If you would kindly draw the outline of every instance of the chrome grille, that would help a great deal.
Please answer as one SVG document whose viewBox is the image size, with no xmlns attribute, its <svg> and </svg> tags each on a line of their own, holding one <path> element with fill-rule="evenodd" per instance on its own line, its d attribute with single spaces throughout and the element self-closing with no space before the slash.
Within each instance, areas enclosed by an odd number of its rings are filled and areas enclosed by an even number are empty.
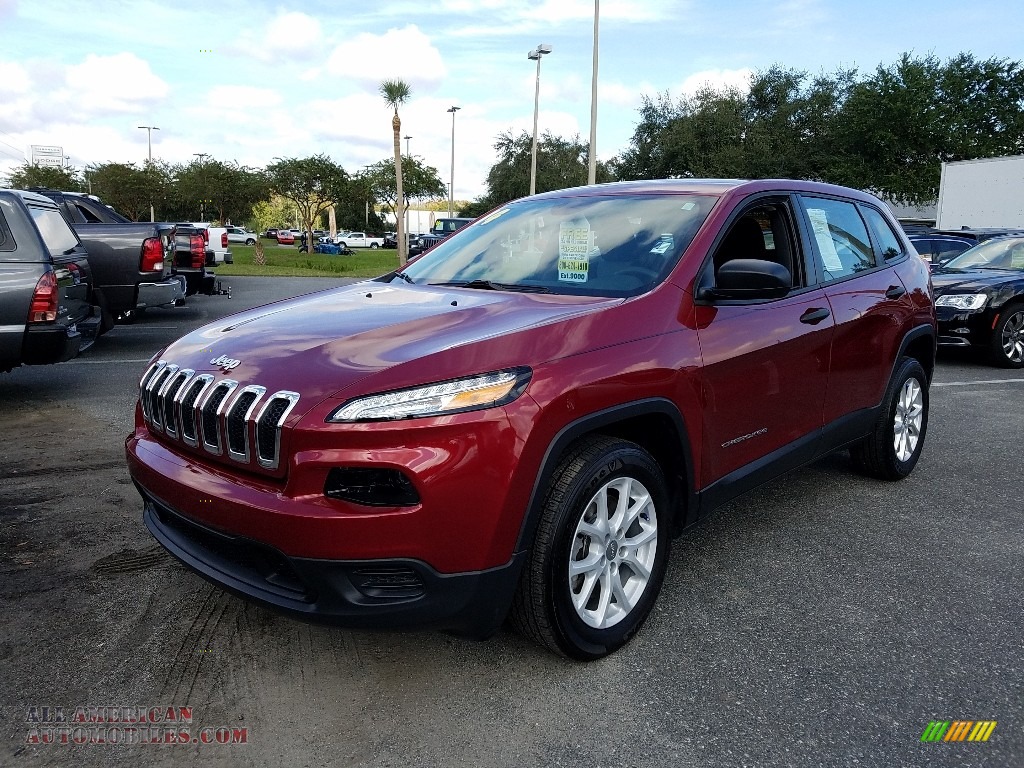
<svg viewBox="0 0 1024 768">
<path fill-rule="evenodd" d="M 280 391 L 271 396 L 263 406 L 256 420 L 256 432 L 257 458 L 260 466 L 269 469 L 276 469 L 279 462 L 281 428 L 285 420 L 299 399 L 298 393 L 285 391 Z"/>
<path fill-rule="evenodd" d="M 177 365 L 161 360 L 150 365 L 140 380 L 140 400 L 144 418 L 153 432 L 162 432 L 166 437 L 219 456 L 224 455 L 236 462 L 250 464 L 254 453 L 259 465 L 266 469 L 277 469 L 280 463 L 281 430 L 285 421 L 299 400 L 299 394 L 291 391 L 278 391 L 265 398 L 267 388 L 257 385 L 239 386 L 239 382 L 231 379 L 218 380 L 211 374 L 197 374 L 191 369 L 180 369 Z"/>
<path fill-rule="evenodd" d="M 223 453 L 221 427 L 221 417 L 224 411 L 224 407 L 234 389 L 238 386 L 238 382 L 234 380 L 223 380 L 215 385 L 201 407 L 202 440 L 203 446 L 210 453 L 219 454 Z"/>
<path fill-rule="evenodd" d="M 238 461 L 249 462 L 249 421 L 258 401 L 266 391 L 264 387 L 251 385 L 242 389 L 227 413 L 227 446 L 229 456 Z"/>
</svg>

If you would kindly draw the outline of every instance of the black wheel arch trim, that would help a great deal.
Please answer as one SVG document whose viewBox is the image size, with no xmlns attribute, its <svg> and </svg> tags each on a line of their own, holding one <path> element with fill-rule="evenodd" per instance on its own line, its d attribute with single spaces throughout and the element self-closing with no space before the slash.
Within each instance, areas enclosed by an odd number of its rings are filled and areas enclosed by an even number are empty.
<svg viewBox="0 0 1024 768">
<path fill-rule="evenodd" d="M 678 472 L 665 471 L 666 480 L 677 511 L 682 507 L 683 515 L 673 515 L 673 535 L 696 522 L 698 512 L 692 454 L 682 414 L 673 402 L 664 398 L 650 398 L 619 405 L 585 415 L 566 425 L 552 439 L 545 452 L 540 469 L 536 476 L 515 547 L 514 554 L 530 550 L 542 514 L 543 498 L 560 458 L 571 444 L 588 434 L 609 434 L 601 430 L 637 417 L 654 415 L 668 417 L 676 434 L 683 457 L 683 465 Z M 683 487 L 679 488 L 675 478 L 681 474 Z"/>
<path fill-rule="evenodd" d="M 901 359 L 905 356 L 910 345 L 923 337 L 931 337 L 931 359 L 920 361 L 928 377 L 929 386 L 934 373 L 938 339 L 935 327 L 930 324 L 923 324 L 910 329 L 904 336 L 897 354 L 892 362 L 890 373 L 890 381 Z"/>
</svg>

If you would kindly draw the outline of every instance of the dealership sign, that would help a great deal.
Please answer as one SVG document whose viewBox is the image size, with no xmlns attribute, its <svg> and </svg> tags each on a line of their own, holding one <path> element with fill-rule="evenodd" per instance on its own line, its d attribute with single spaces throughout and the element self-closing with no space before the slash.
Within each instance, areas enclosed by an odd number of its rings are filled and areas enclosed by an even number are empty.
<svg viewBox="0 0 1024 768">
<path fill-rule="evenodd" d="M 59 146 L 31 145 L 31 161 L 33 165 L 55 167 L 63 167 L 64 163 L 64 157 L 63 148 Z"/>
</svg>

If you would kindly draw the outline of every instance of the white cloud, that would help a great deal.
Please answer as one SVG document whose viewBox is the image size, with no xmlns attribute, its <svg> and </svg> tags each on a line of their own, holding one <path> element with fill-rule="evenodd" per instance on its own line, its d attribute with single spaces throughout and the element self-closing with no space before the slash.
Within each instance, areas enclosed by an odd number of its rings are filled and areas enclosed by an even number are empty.
<svg viewBox="0 0 1024 768">
<path fill-rule="evenodd" d="M 720 90 L 728 88 L 734 88 L 744 92 L 748 90 L 753 70 L 749 68 L 729 69 L 711 69 L 697 72 L 686 78 L 677 89 L 684 94 L 689 96 L 704 88 L 709 87 L 716 90 Z"/>
<path fill-rule="evenodd" d="M 427 35 L 414 25 L 408 25 L 403 28 L 392 28 L 383 34 L 361 33 L 340 43 L 331 54 L 326 65 L 327 71 L 335 76 L 356 81 L 364 85 L 376 85 L 387 78 L 400 78 L 411 84 L 414 94 L 417 88 L 433 91 L 448 73 L 440 53 Z"/>
<path fill-rule="evenodd" d="M 9 94 L 18 94 L 27 93 L 32 85 L 30 79 L 27 69 L 16 62 L 6 62 L 0 61 L 0 93 Z"/>
<path fill-rule="evenodd" d="M 80 64 L 68 66 L 65 75 L 66 88 L 57 90 L 54 98 L 59 102 L 66 102 L 88 114 L 102 114 L 112 112 L 137 112 L 142 105 L 155 102 L 166 97 L 169 91 L 168 85 L 151 71 L 149 64 L 132 53 L 122 53 L 109 56 L 90 55 Z"/>
<path fill-rule="evenodd" d="M 301 12 L 280 12 L 258 29 L 244 29 L 238 33 L 235 39 L 225 45 L 225 50 L 230 53 L 249 57 L 266 63 L 275 64 L 294 61 L 306 61 L 319 58 L 323 55 L 324 37 L 320 20 Z"/>
</svg>

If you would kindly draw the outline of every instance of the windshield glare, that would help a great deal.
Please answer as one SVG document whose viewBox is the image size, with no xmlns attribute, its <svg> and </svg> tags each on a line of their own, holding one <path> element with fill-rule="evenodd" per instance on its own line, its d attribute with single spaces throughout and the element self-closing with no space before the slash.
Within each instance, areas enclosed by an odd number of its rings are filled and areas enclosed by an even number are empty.
<svg viewBox="0 0 1024 768">
<path fill-rule="evenodd" d="M 416 284 L 454 284 L 485 281 L 495 287 L 515 287 L 564 294 L 624 297 L 647 291 L 666 277 L 705 220 L 718 197 L 706 195 L 665 194 L 528 200 L 501 207 L 452 235 L 403 271 Z"/>
<path fill-rule="evenodd" d="M 991 240 L 973 247 L 946 263 L 945 268 L 962 270 L 967 269 L 993 269 L 1024 270 L 1024 237 L 1004 238 Z"/>
</svg>

